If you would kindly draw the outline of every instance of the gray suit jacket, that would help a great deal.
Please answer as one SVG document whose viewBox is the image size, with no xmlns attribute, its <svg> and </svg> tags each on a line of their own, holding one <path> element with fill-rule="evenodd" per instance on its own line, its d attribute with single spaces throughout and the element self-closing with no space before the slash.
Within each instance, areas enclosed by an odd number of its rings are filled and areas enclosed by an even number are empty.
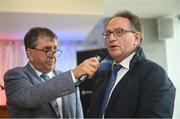
<svg viewBox="0 0 180 119">
<path fill-rule="evenodd" d="M 7 71 L 4 77 L 5 87 L 7 99 L 7 106 L 10 118 L 11 117 L 18 117 L 39 118 L 56 118 L 57 116 L 50 103 L 53 100 L 59 97 L 62 97 L 63 117 L 66 118 L 82 118 L 83 116 L 82 106 L 81 105 L 79 93 L 79 89 L 74 87 L 75 86 L 72 80 L 71 72 L 69 71 L 62 73 L 55 71 L 54 72 L 56 76 L 48 81 L 42 82 L 41 78 L 39 77 L 29 64 L 28 64 L 24 67 L 18 67 Z"/>
</svg>

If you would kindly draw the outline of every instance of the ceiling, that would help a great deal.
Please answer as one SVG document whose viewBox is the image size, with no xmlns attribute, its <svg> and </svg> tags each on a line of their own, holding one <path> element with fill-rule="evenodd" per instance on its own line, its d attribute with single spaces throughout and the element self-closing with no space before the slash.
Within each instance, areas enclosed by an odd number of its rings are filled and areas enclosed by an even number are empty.
<svg viewBox="0 0 180 119">
<path fill-rule="evenodd" d="M 167 17 L 173 17 L 178 15 L 176 14 L 180 14 L 180 0 L 104 0 L 104 13 L 108 16 L 109 16 L 118 11 L 121 9 L 127 9 L 132 11 L 140 16 L 142 17 L 140 18 L 150 18 Z"/>
<path fill-rule="evenodd" d="M 0 37 L 1 39 L 10 40 L 14 40 L 23 39 L 24 34 L 32 27 L 38 26 L 45 27 L 52 29 L 57 35 L 60 40 L 71 41 L 77 41 L 85 39 L 86 36 L 88 32 L 92 29 L 96 22 L 98 22 L 99 18 L 99 16 L 79 15 L 71 15 L 57 14 L 53 14 L 35 13 L 37 14 L 29 13 L 0 13 L 1 18 L 0 29 Z"/>
<path fill-rule="evenodd" d="M 167 17 L 176 18 L 179 13 L 180 15 L 180 0 L 0 0 L 0 40 L 22 40 L 26 32 L 32 27 L 36 26 L 40 26 L 47 27 L 53 30 L 58 36 L 58 38 L 64 41 L 81 41 L 85 40 L 88 35 L 93 29 L 102 19 L 102 18 L 110 16 L 118 11 L 122 9 L 127 9 L 132 11 L 137 14 L 142 18 L 152 18 Z"/>
</svg>

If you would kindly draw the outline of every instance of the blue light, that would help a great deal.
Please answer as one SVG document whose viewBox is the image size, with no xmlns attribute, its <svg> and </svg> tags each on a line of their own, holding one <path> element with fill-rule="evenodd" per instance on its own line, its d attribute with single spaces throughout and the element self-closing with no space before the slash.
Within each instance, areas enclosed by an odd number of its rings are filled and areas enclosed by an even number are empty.
<svg viewBox="0 0 180 119">
<path fill-rule="evenodd" d="M 62 41 L 84 41 L 86 38 L 86 34 L 81 34 L 83 33 L 79 34 L 81 33 L 72 32 L 66 31 L 68 32 L 60 31 L 55 31 L 56 35 L 57 35 L 59 40 Z"/>
</svg>

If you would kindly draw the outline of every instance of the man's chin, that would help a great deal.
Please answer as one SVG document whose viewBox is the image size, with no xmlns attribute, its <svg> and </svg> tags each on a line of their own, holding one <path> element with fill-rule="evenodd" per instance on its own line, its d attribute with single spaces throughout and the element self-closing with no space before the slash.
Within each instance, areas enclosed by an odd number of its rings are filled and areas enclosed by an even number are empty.
<svg viewBox="0 0 180 119">
<path fill-rule="evenodd" d="M 112 52 L 110 53 L 113 58 L 115 58 L 121 56 L 121 54 L 117 51 Z"/>
<path fill-rule="evenodd" d="M 55 65 L 48 65 L 48 68 L 47 66 L 46 71 L 51 72 L 53 69 L 54 71 Z"/>
</svg>

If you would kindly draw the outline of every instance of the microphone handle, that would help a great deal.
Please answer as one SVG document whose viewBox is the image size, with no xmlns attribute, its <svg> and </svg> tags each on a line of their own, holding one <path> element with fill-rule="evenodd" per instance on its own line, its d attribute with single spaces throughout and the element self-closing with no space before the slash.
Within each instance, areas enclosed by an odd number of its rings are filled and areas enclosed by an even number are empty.
<svg viewBox="0 0 180 119">
<path fill-rule="evenodd" d="M 82 82 L 88 78 L 88 76 L 89 75 L 86 74 L 82 75 L 80 79 L 75 83 L 75 86 L 79 86 Z"/>
</svg>

